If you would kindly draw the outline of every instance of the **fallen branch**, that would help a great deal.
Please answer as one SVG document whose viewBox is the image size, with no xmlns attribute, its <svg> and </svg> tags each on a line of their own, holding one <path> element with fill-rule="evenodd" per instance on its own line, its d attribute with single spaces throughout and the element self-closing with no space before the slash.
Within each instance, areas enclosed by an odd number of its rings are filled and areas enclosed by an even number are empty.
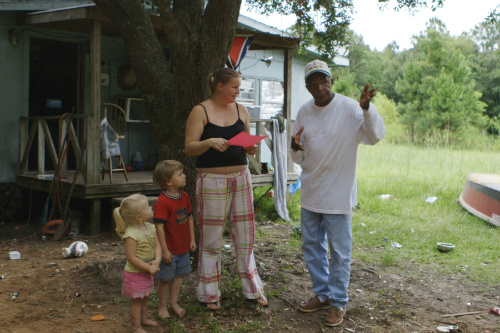
<svg viewBox="0 0 500 333">
<path fill-rule="evenodd" d="M 461 313 L 451 314 L 441 315 L 441 317 L 454 317 L 468 315 L 478 314 L 482 313 L 479 311 L 474 311 L 476 312 L 469 312 Z"/>
</svg>

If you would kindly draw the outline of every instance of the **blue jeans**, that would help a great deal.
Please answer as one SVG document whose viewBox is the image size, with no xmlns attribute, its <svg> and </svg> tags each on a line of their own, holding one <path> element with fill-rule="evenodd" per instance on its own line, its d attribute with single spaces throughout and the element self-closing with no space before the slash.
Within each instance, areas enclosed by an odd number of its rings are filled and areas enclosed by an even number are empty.
<svg viewBox="0 0 500 333">
<path fill-rule="evenodd" d="M 301 229 L 303 237 L 302 250 L 311 278 L 314 292 L 322 301 L 329 300 L 332 306 L 343 307 L 347 305 L 349 298 L 347 294 L 350 276 L 351 253 L 352 237 L 352 215 L 315 213 L 302 208 L 301 211 Z M 327 242 L 330 250 L 331 262 L 329 266 Z"/>
</svg>

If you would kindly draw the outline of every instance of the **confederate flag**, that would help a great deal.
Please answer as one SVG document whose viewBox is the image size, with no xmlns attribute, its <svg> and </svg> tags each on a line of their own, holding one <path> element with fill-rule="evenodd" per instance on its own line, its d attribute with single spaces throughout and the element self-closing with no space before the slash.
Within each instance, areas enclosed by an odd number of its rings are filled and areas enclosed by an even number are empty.
<svg viewBox="0 0 500 333">
<path fill-rule="evenodd" d="M 241 62 L 245 55 L 254 37 L 235 37 L 233 42 L 232 47 L 229 53 L 227 61 L 227 66 L 235 70 L 239 67 Z"/>
</svg>

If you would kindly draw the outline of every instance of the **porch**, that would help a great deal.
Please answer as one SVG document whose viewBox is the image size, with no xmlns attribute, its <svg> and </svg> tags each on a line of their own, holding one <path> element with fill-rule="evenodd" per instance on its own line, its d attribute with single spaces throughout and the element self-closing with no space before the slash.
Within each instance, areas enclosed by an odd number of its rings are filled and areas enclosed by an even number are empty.
<svg viewBox="0 0 500 333">
<path fill-rule="evenodd" d="M 94 5 L 24 14 L 20 19 L 24 26 L 82 34 L 88 39 L 89 62 L 87 68 L 81 68 L 81 73 L 89 71 L 89 81 L 80 85 L 80 97 L 74 117 L 48 116 L 40 116 L 20 117 L 20 169 L 16 182 L 20 187 L 49 193 L 53 182 L 54 171 L 59 170 L 58 176 L 63 177 L 60 195 L 67 196 L 73 184 L 72 198 L 83 199 L 90 203 L 87 218 L 90 222 L 90 233 L 95 234 L 100 232 L 101 225 L 100 218 L 102 209 L 110 209 L 101 206 L 105 199 L 120 197 L 139 192 L 148 195 L 157 195 L 159 190 L 152 182 L 152 171 L 130 171 L 128 183 L 120 173 L 113 174 L 113 184 L 109 183 L 109 175 L 101 182 L 100 139 L 101 105 L 104 101 L 101 94 L 101 37 L 106 36 L 118 37 L 119 33 L 103 13 Z M 283 104 L 283 117 L 290 119 L 291 95 L 292 51 L 298 47 L 298 40 L 294 38 L 285 39 L 280 35 L 254 30 L 238 29 L 237 35 L 254 35 L 250 49 L 274 49 L 283 50 L 284 57 L 283 68 L 284 77 L 283 84 L 284 95 Z M 272 186 L 274 182 L 274 173 L 260 174 L 260 156 L 255 159 L 250 158 L 251 171 L 253 169 L 252 181 L 254 186 Z M 160 40 L 164 39 L 162 24 L 158 17 L 151 16 L 151 20 Z M 271 120 L 254 119 L 256 134 L 263 135 L 266 130 L 263 125 Z M 69 164 L 66 156 L 62 156 L 64 142 L 68 136 L 72 159 Z M 289 184 L 294 183 L 299 179 L 297 174 L 289 173 L 286 178 Z M 266 142 L 272 152 L 272 135 Z M 292 161 L 288 159 L 288 170 L 292 170 Z M 76 168 L 81 171 L 75 177 Z M 289 121 L 287 128 L 292 128 Z"/>
<path fill-rule="evenodd" d="M 82 133 L 87 133 L 86 127 L 91 125 L 90 116 L 83 115 L 71 117 L 65 116 L 25 117 L 21 117 L 21 169 L 16 181 L 17 185 L 22 188 L 48 193 L 57 185 L 58 189 L 58 196 L 67 198 L 71 192 L 71 198 L 85 200 L 91 205 L 86 218 L 89 222 L 90 234 L 98 234 L 101 230 L 101 209 L 112 210 L 111 206 L 102 207 L 104 199 L 109 199 L 128 196 L 134 193 L 141 193 L 148 196 L 157 196 L 161 188 L 153 183 L 153 170 L 147 170 L 127 172 L 128 182 L 122 173 L 115 172 L 111 183 L 108 175 L 96 182 L 89 181 L 89 174 L 100 175 L 100 170 L 89 170 L 88 157 L 100 155 L 100 145 L 87 150 L 85 140 L 79 139 Z M 271 187 L 274 183 L 274 172 L 261 173 L 260 150 L 256 157 L 248 156 L 250 169 L 252 173 L 252 183 L 254 187 L 265 186 Z M 258 144 L 266 144 L 273 154 L 273 140 L 272 133 L 266 125 L 273 122 L 268 119 L 255 119 L 251 121 L 257 135 L 270 135 Z M 74 169 L 68 168 L 68 147 L 72 147 L 73 159 L 77 163 Z M 297 183 L 299 174 L 288 172 L 287 177 L 287 184 Z M 36 170 L 30 169 L 29 160 L 35 160 Z M 292 160 L 288 159 L 289 165 Z"/>
</svg>

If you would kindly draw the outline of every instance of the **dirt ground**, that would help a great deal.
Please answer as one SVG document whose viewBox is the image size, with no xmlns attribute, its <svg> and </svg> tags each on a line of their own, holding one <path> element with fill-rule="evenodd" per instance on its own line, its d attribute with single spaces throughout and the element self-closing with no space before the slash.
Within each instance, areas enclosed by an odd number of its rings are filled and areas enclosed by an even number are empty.
<svg viewBox="0 0 500 333">
<path fill-rule="evenodd" d="M 295 308 L 311 296 L 311 284 L 300 250 L 283 246 L 282 240 L 292 236 L 292 227 L 276 224 L 267 224 L 257 226 L 262 235 L 254 249 L 260 273 L 270 300 L 270 307 L 262 309 L 251 302 L 243 300 L 233 273 L 234 255 L 231 250 L 223 250 L 223 270 L 231 273 L 224 276 L 222 309 L 212 312 L 199 304 L 194 297 L 197 277 L 195 271 L 183 282 L 180 303 L 189 312 L 185 318 L 173 317 L 160 323 L 159 327 L 145 327 L 147 332 L 356 332 L 436 332 L 436 326 L 458 325 L 461 332 L 500 332 L 500 317 L 488 310 L 493 306 L 500 304 L 500 290 L 467 280 L 467 270 L 444 276 L 432 267 L 409 264 L 405 267 L 381 266 L 353 261 L 350 289 L 350 301 L 344 322 L 338 327 L 332 329 L 322 325 L 327 309 L 304 315 Z M 13 224 L 2 224 L 0 228 L 0 274 L 6 277 L 0 281 L 0 332 L 18 333 L 45 332 L 59 333 L 124 332 L 132 331 L 128 311 L 130 301 L 121 296 L 121 275 L 125 260 L 123 245 L 114 234 L 71 236 L 59 241 L 45 240 L 33 230 L 23 229 Z M 82 258 L 62 259 L 61 249 L 70 245 L 75 239 L 88 243 L 89 252 Z M 9 260 L 9 250 L 18 250 L 21 254 L 21 260 Z M 101 313 L 107 318 L 102 321 L 91 321 L 90 316 Z M 442 315 L 475 312 L 460 316 L 446 316 Z M 155 305 L 150 310 L 151 318 L 155 318 Z M 13 301 L 11 293 L 19 293 Z M 354 247 L 353 251 L 364 251 Z"/>
</svg>

